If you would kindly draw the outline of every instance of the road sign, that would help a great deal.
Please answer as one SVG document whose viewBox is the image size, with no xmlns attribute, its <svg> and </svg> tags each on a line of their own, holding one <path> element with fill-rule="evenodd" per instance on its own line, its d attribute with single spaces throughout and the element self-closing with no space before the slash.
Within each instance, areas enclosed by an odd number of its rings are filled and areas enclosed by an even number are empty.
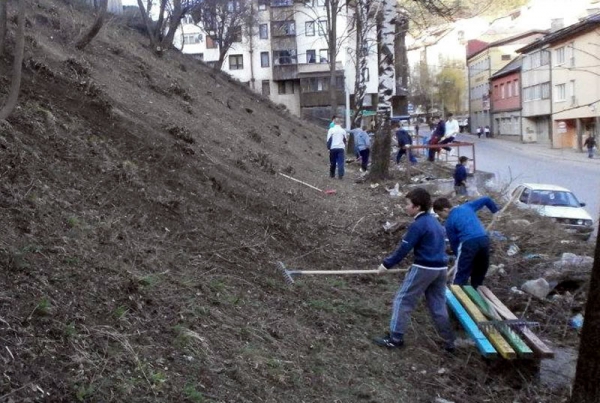
<svg viewBox="0 0 600 403">
<path fill-rule="evenodd" d="M 407 112 L 410 114 L 414 113 L 414 105 L 409 103 L 407 108 Z"/>
</svg>

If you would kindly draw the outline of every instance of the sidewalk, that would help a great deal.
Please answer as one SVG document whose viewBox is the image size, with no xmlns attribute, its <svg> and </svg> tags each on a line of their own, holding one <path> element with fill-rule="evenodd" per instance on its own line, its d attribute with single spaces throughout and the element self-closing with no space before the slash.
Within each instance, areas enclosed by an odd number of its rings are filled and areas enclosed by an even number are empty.
<svg viewBox="0 0 600 403">
<path fill-rule="evenodd" d="M 600 166 L 600 153 L 596 150 L 594 158 L 590 159 L 587 154 L 587 148 L 582 153 L 570 148 L 554 149 L 547 144 L 533 143 L 523 143 L 497 137 L 491 138 L 479 138 L 475 135 L 462 133 L 457 137 L 461 141 L 471 142 L 476 144 L 480 142 L 497 142 L 508 148 L 512 148 L 525 151 L 539 155 L 547 156 L 547 158 L 573 161 Z"/>
</svg>

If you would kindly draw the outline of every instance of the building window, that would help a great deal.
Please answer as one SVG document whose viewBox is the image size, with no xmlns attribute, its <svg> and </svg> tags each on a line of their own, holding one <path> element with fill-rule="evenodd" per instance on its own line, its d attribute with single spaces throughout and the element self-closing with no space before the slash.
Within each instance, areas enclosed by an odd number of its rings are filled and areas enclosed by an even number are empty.
<svg viewBox="0 0 600 403">
<path fill-rule="evenodd" d="M 206 45 L 207 49 L 215 49 L 219 46 L 217 46 L 217 42 L 211 37 L 210 36 L 206 36 Z"/>
<path fill-rule="evenodd" d="M 242 70 L 243 68 L 243 55 L 230 55 L 229 58 L 229 70 Z"/>
<path fill-rule="evenodd" d="M 233 28 L 233 34 L 232 32 L 234 42 L 241 42 L 242 40 L 242 28 L 241 26 L 237 26 Z"/>
<path fill-rule="evenodd" d="M 506 96 L 505 91 L 505 86 L 504 84 L 500 84 L 500 89 L 501 97 L 503 100 Z"/>
<path fill-rule="evenodd" d="M 558 48 L 555 51 L 556 61 L 556 65 L 560 65 L 565 63 L 565 46 Z"/>
<path fill-rule="evenodd" d="M 268 80 L 263 80 L 262 82 L 262 86 L 261 91 L 262 89 L 262 95 L 266 96 L 270 96 L 270 81 Z"/>
<path fill-rule="evenodd" d="M 273 50 L 273 66 L 282 65 L 297 64 L 296 49 L 291 49 L 287 50 Z"/>
<path fill-rule="evenodd" d="M 574 42 L 570 42 L 568 46 L 569 53 L 568 58 L 569 56 L 569 65 L 570 67 L 574 67 L 575 65 L 575 53 Z"/>
<path fill-rule="evenodd" d="M 290 36 L 295 36 L 296 33 L 295 28 L 295 21 L 277 21 L 272 23 L 273 33 L 272 32 L 273 37 Z"/>
<path fill-rule="evenodd" d="M 506 84 L 507 90 L 507 96 L 508 98 L 512 97 L 512 89 L 513 87 L 511 82 L 507 82 Z"/>
<path fill-rule="evenodd" d="M 201 42 L 203 37 L 202 34 L 184 34 L 183 43 L 186 44 L 197 44 Z"/>
<path fill-rule="evenodd" d="M 284 81 L 279 81 L 278 84 L 278 94 L 294 94 L 294 84 L 292 80 L 286 80 Z"/>
<path fill-rule="evenodd" d="M 575 104 L 576 99 L 575 94 L 575 80 L 570 80 L 568 87 L 568 96 L 571 101 L 572 104 Z"/>
<path fill-rule="evenodd" d="M 325 36 L 327 31 L 327 20 L 319 20 L 318 23 L 318 35 L 321 36 Z"/>
<path fill-rule="evenodd" d="M 335 81 L 336 89 L 344 91 L 344 77 L 342 76 L 337 76 Z"/>
<path fill-rule="evenodd" d="M 260 24 L 259 27 L 259 38 L 262 39 L 268 39 L 268 24 Z"/>
<path fill-rule="evenodd" d="M 322 49 L 320 50 L 319 51 L 319 63 L 328 63 L 329 61 L 328 56 L 329 58 L 329 54 L 328 49 Z"/>
<path fill-rule="evenodd" d="M 369 69 L 367 68 L 363 68 L 361 72 L 362 76 L 362 80 L 365 82 L 370 80 L 370 76 Z"/>
<path fill-rule="evenodd" d="M 316 0 L 317 6 L 325 6 L 325 1 L 327 0 Z"/>
<path fill-rule="evenodd" d="M 312 49 L 306 51 L 306 63 L 316 63 L 316 51 Z"/>
<path fill-rule="evenodd" d="M 565 101 L 566 97 L 566 84 L 558 84 L 560 85 L 555 85 L 555 102 L 558 102 Z"/>
<path fill-rule="evenodd" d="M 507 54 L 503 54 L 502 56 L 501 54 L 501 60 L 506 61 L 512 60 L 511 59 L 511 55 Z"/>
<path fill-rule="evenodd" d="M 548 82 L 546 83 L 541 84 L 541 98 L 544 99 L 549 99 L 550 97 L 550 83 Z"/>
<path fill-rule="evenodd" d="M 308 78 L 303 80 L 302 80 L 301 84 L 302 88 L 302 92 L 318 92 L 327 91 L 329 87 L 329 78 Z"/>
<path fill-rule="evenodd" d="M 262 52 L 260 53 L 261 63 L 261 67 L 265 68 L 270 66 L 269 59 L 269 52 Z"/>
<path fill-rule="evenodd" d="M 279 7 L 292 6 L 293 4 L 293 0 L 271 0 L 271 6 L 274 7 Z"/>
<path fill-rule="evenodd" d="M 519 84 L 518 80 L 514 80 L 513 84 L 514 86 L 514 94 L 515 96 L 519 96 Z"/>
<path fill-rule="evenodd" d="M 305 36 L 314 36 L 315 34 L 315 21 L 307 21 L 305 24 Z"/>
<path fill-rule="evenodd" d="M 268 0 L 258 0 L 258 9 L 259 11 L 263 11 L 266 10 L 267 6 L 267 4 Z"/>
</svg>

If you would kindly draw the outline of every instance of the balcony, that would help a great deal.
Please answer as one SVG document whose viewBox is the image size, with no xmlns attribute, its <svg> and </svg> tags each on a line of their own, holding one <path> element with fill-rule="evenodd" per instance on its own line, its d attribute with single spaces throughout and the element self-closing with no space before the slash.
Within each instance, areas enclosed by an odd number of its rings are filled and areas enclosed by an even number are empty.
<svg viewBox="0 0 600 403">
<path fill-rule="evenodd" d="M 274 65 L 272 69 L 273 75 L 273 81 L 288 80 L 298 79 L 298 64 L 280 64 L 278 65 Z"/>
<path fill-rule="evenodd" d="M 302 64 L 298 64 L 298 77 L 304 76 L 308 77 L 309 76 L 320 76 L 329 75 L 330 67 L 329 63 L 304 63 Z M 336 62 L 336 66 L 335 68 L 337 72 L 343 71 L 343 66 L 341 62 Z"/>
</svg>

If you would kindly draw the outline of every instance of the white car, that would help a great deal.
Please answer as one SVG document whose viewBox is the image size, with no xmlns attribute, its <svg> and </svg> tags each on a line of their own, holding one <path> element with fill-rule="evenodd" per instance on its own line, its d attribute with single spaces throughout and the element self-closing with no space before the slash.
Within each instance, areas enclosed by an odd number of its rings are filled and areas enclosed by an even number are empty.
<svg viewBox="0 0 600 403">
<path fill-rule="evenodd" d="M 540 215 L 552 218 L 557 222 L 563 225 L 571 232 L 576 233 L 586 239 L 590 237 L 594 229 L 594 223 L 592 218 L 584 208 L 585 203 L 580 203 L 574 194 L 568 189 L 558 186 L 547 184 L 540 184 L 526 183 L 517 186 L 513 191 L 511 196 L 515 198 L 514 203 L 520 207 L 529 208 L 537 211 Z"/>
</svg>

